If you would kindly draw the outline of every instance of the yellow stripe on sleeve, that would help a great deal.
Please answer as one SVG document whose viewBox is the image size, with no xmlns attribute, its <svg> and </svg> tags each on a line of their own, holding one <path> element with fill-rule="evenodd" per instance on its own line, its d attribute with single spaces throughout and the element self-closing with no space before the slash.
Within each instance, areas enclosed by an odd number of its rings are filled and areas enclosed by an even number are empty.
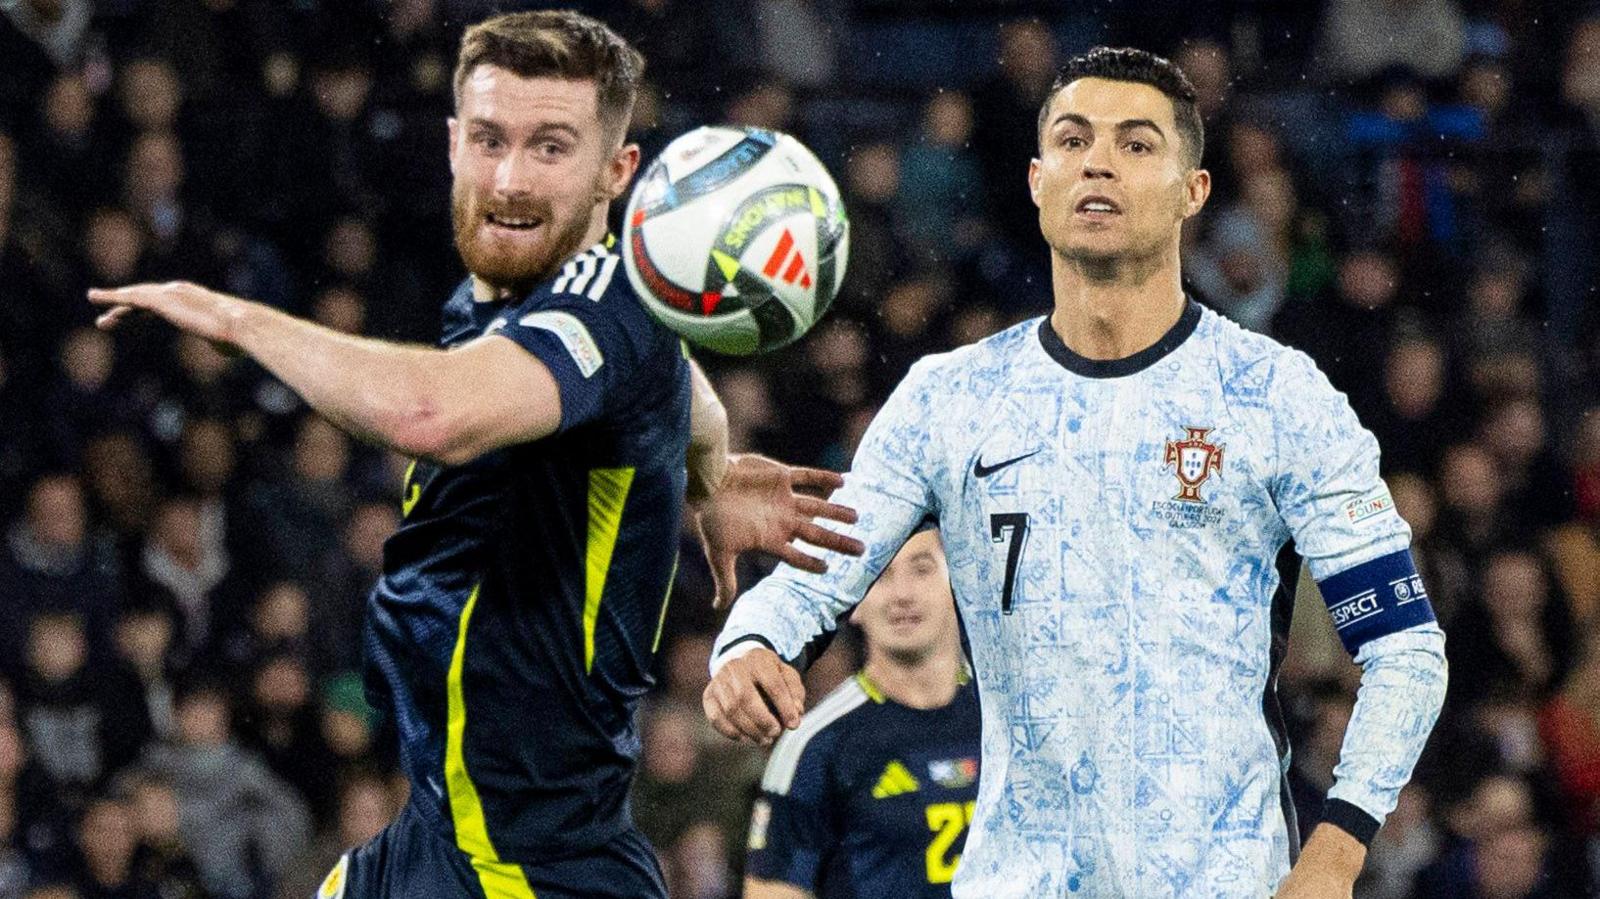
<svg viewBox="0 0 1600 899">
<path fill-rule="evenodd" d="M 474 587 L 461 613 L 458 635 L 447 676 L 447 728 L 445 754 L 445 776 L 457 847 L 469 856 L 488 899 L 538 899 L 522 870 L 517 864 L 501 862 L 489 836 L 479 794 L 467 771 L 464 750 L 466 711 L 463 689 L 464 660 L 469 623 L 479 597 L 480 587 Z"/>
<path fill-rule="evenodd" d="M 680 556 L 675 553 L 672 569 L 662 603 L 658 619 L 658 625 L 653 640 L 651 650 L 652 656 L 657 652 L 663 635 L 666 616 L 672 590 L 679 567 Z"/>
<path fill-rule="evenodd" d="M 586 554 L 585 602 L 583 616 L 585 673 L 591 672 L 595 653 L 595 634 L 600 605 L 620 528 L 623 511 L 635 472 L 634 468 L 592 469 L 589 474 L 587 541 Z"/>
</svg>

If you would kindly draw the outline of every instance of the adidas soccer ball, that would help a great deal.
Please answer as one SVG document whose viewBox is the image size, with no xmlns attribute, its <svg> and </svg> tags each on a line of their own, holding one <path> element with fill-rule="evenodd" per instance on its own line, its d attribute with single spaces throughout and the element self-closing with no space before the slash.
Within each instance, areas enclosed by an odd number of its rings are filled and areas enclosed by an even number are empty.
<svg viewBox="0 0 1600 899">
<path fill-rule="evenodd" d="M 806 147 L 789 135 L 756 128 L 701 127 L 674 140 L 648 168 L 633 191 L 625 213 L 623 239 L 626 270 L 634 289 L 654 318 L 695 345 L 726 354 L 747 355 L 774 349 L 800 337 L 826 312 L 844 277 L 848 248 L 848 223 L 837 187 L 824 167 Z"/>
</svg>

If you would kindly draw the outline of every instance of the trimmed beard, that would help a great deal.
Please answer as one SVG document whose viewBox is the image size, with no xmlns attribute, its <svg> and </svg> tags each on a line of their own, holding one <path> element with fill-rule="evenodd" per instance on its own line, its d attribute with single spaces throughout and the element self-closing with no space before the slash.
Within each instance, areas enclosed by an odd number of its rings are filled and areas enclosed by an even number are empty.
<svg viewBox="0 0 1600 899">
<path fill-rule="evenodd" d="M 581 213 L 565 224 L 555 222 L 546 207 L 537 215 L 543 226 L 552 230 L 553 239 L 545 245 L 545 253 L 522 255 L 487 247 L 479 232 L 486 226 L 485 215 L 487 209 L 480 206 L 462 182 L 456 182 L 452 188 L 452 220 L 455 246 L 468 272 L 497 292 L 506 291 L 516 295 L 523 294 L 551 276 L 558 266 L 578 251 L 589 224 L 588 216 Z M 528 210 L 519 208 L 514 214 L 520 218 Z"/>
</svg>

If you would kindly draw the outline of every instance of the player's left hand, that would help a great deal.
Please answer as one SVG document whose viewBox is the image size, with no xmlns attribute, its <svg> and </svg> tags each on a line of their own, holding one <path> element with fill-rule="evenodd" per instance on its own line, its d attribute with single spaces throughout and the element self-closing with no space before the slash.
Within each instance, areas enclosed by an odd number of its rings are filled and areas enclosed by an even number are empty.
<svg viewBox="0 0 1600 899">
<path fill-rule="evenodd" d="M 1275 894 L 1273 899 L 1352 899 L 1354 884 L 1365 860 L 1366 848 L 1351 835 L 1325 822 L 1318 825 L 1304 847 L 1298 860 Z"/>
<path fill-rule="evenodd" d="M 854 510 L 799 491 L 812 490 L 827 495 L 844 483 L 841 475 L 830 471 L 786 465 L 756 454 L 731 455 L 725 476 L 710 497 L 694 503 L 699 531 L 715 586 L 714 608 L 729 607 L 737 594 L 736 560 L 743 552 L 758 551 L 772 555 L 797 568 L 814 573 L 826 572 L 826 562 L 791 544 L 796 538 L 819 548 L 859 556 L 864 550 L 863 543 L 814 523 L 819 518 L 852 525 L 857 519 Z"/>
<path fill-rule="evenodd" d="M 111 307 L 97 318 L 96 325 L 103 330 L 112 329 L 134 312 L 141 311 L 155 314 L 183 331 L 227 347 L 233 344 L 234 324 L 246 301 L 210 290 L 199 285 L 187 282 L 169 282 L 160 284 L 147 283 L 118 288 L 93 288 L 88 291 L 88 297 L 92 304 Z"/>
</svg>

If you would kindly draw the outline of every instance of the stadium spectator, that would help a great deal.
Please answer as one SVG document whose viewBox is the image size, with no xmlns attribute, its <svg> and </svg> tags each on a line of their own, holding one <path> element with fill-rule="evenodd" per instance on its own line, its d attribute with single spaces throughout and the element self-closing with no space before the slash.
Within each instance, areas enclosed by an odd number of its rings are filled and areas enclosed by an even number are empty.
<svg viewBox="0 0 1600 899">
<path fill-rule="evenodd" d="M 920 134 L 900 151 L 898 188 L 895 213 L 916 255 L 933 262 L 949 261 L 941 257 L 948 253 L 973 250 L 982 235 L 983 226 L 979 204 L 984 192 L 979 162 L 971 149 L 975 117 L 972 99 L 964 92 L 950 90 L 937 92 L 924 105 Z"/>
<path fill-rule="evenodd" d="M 1041 256 L 1037 217 L 1023 177 L 1029 159 L 1035 155 L 1039 141 L 1037 113 L 1054 77 L 1058 63 L 1058 41 L 1045 23 L 1034 18 L 1007 22 L 999 32 L 998 72 L 974 91 L 976 116 L 975 147 L 983 172 L 986 212 L 1005 236 L 1018 247 L 1033 251 L 1032 255 Z"/>
<path fill-rule="evenodd" d="M 22 516 L 11 524 L 0 559 L 0 603 L 7 611 L 0 626 L 0 664 L 15 666 L 22 659 L 29 621 L 41 611 L 72 611 L 80 614 L 93 652 L 107 647 L 115 608 L 121 600 L 123 580 L 112 545 L 92 531 L 79 479 L 69 474 L 52 474 L 37 479 L 28 493 Z"/>
<path fill-rule="evenodd" d="M 29 636 L 26 674 L 17 682 L 17 718 L 27 738 L 31 753 L 55 781 L 80 796 L 134 758 L 150 733 L 149 720 L 134 683 L 123 670 L 97 671 L 90 667 L 87 636 L 81 619 L 73 613 L 45 611 L 34 617 Z"/>
<path fill-rule="evenodd" d="M 183 621 L 182 631 L 185 648 L 191 653 L 199 651 L 217 636 L 218 626 L 214 619 L 220 591 L 229 575 L 230 563 L 224 543 L 224 536 L 214 522 L 205 521 L 197 502 L 187 497 L 173 497 L 164 501 L 157 509 L 141 553 L 141 571 L 148 580 L 175 600 Z"/>
<path fill-rule="evenodd" d="M 1431 79 L 1451 76 L 1460 64 L 1465 50 L 1466 23 L 1454 0 L 1332 0 L 1325 7 L 1319 55 L 1325 78 L 1352 82 L 1364 80 L 1395 64 L 1409 65 Z"/>
<path fill-rule="evenodd" d="M 135 771 L 125 777 L 122 784 L 132 811 L 138 846 L 135 864 L 139 877 L 144 881 L 155 885 L 157 894 L 164 899 L 204 899 L 205 893 L 198 868 L 182 842 L 178 800 L 170 784 L 149 772 Z"/>
<path fill-rule="evenodd" d="M 175 648 L 176 622 L 174 610 L 158 602 L 132 603 L 121 611 L 116 627 L 117 664 L 123 666 L 136 683 L 138 698 L 148 716 L 150 735 L 159 739 L 169 739 L 174 733 L 174 691 L 172 679 L 176 656 Z"/>
<path fill-rule="evenodd" d="M 383 829 L 400 809 L 385 780 L 373 772 L 357 770 L 345 777 L 338 790 L 337 815 L 331 824 L 321 828 L 303 857 L 290 865 L 277 891 L 278 899 L 300 899 L 315 892 L 325 872 L 331 870 L 343 853 L 372 839 Z"/>
<path fill-rule="evenodd" d="M 356 505 L 344 527 L 340 540 L 326 550 L 316 566 L 316 576 L 309 591 L 314 598 L 309 607 L 308 629 L 314 667 L 317 673 L 324 675 L 358 669 L 360 665 L 361 613 L 366 598 L 381 571 L 383 543 L 399 524 L 399 516 L 392 500 L 367 500 Z"/>
<path fill-rule="evenodd" d="M 1591 841 L 1600 836 L 1600 631 L 1591 629 L 1578 659 L 1566 681 L 1544 706 L 1540 723 L 1541 733 L 1550 753 L 1552 766 L 1566 800 L 1566 812 L 1576 835 Z"/>
<path fill-rule="evenodd" d="M 87 899 L 159 899 L 158 884 L 145 879 L 144 874 L 135 864 L 138 845 L 131 810 L 126 803 L 107 797 L 90 800 L 81 817 L 77 829 L 77 849 L 83 860 L 83 869 L 77 884 L 80 894 Z"/>
<path fill-rule="evenodd" d="M 644 746 L 642 767 L 632 795 L 640 828 L 654 845 L 668 851 L 695 824 L 706 821 L 720 830 L 731 844 L 721 848 L 724 860 L 744 834 L 744 817 L 748 812 L 748 793 L 760 772 L 730 770 L 719 757 L 708 752 L 703 717 L 694 706 L 663 703 L 647 712 L 643 733 Z"/>
<path fill-rule="evenodd" d="M 228 698 L 220 686 L 202 681 L 189 686 L 177 703 L 178 732 L 175 739 L 152 746 L 142 763 L 149 771 L 171 783 L 179 805 L 179 830 L 184 845 L 190 848 L 208 893 L 229 899 L 261 895 L 303 849 L 310 836 L 310 819 L 304 800 L 267 768 L 258 756 L 244 749 L 233 739 Z"/>
</svg>

